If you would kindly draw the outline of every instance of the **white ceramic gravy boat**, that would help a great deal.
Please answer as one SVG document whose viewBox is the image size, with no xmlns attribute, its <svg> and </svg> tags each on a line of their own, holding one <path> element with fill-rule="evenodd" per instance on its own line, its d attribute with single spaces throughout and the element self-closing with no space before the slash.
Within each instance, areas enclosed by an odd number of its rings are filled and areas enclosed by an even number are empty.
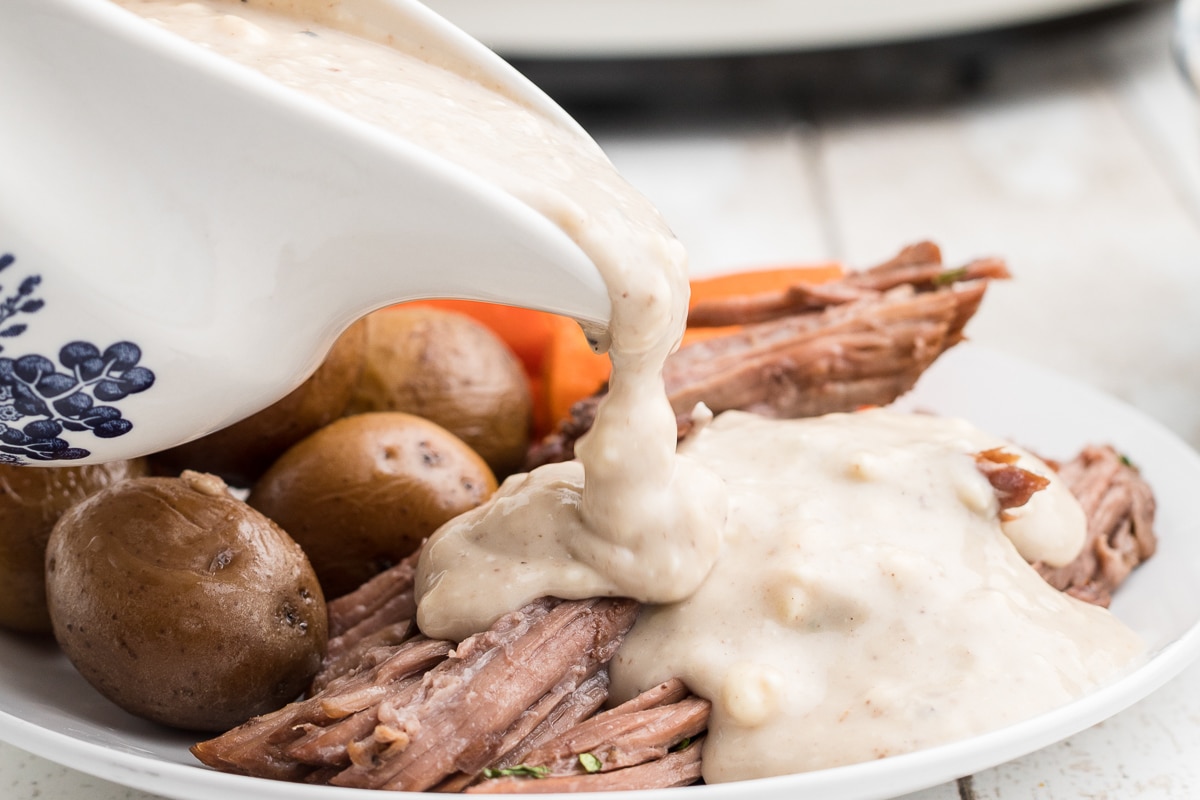
<svg viewBox="0 0 1200 800">
<path fill-rule="evenodd" d="M 0 415 L 0 460 L 54 466 L 113 460 L 161 450 L 237 421 L 282 397 L 312 372 L 340 330 L 369 311 L 407 298 L 458 297 L 526 306 L 571 315 L 596 332 L 604 330 L 610 310 L 602 279 L 582 251 L 553 224 L 509 195 L 451 163 L 156 28 L 105 0 L 3 0 L 0 4 Z M 578 126 L 547 97 L 487 49 L 417 3 L 405 0 L 342 0 L 343 9 L 400 36 L 419 30 L 440 52 L 564 125 Z"/>
</svg>

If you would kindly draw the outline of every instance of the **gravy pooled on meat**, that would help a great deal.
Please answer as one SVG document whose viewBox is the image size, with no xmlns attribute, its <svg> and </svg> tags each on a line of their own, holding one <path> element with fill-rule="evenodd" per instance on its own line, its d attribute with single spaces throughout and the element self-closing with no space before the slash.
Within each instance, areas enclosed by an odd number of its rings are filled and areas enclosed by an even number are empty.
<svg viewBox="0 0 1200 800">
<path fill-rule="evenodd" d="M 683 601 L 646 607 L 610 666 L 614 697 L 620 701 L 673 676 L 713 703 L 702 766 L 706 782 L 720 782 L 818 769 L 904 753 L 999 728 L 1057 707 L 1114 677 L 1142 651 L 1139 639 L 1106 610 L 1076 600 L 1050 587 L 1026 560 L 1065 565 L 1077 555 L 1087 533 L 1084 513 L 1064 482 L 1038 459 L 959 420 L 875 410 L 782 422 L 730 410 L 684 441 L 680 451 L 719 474 L 729 495 L 729 512 L 716 565 L 700 589 Z M 621 595 L 625 588 L 573 557 L 579 518 L 556 509 L 587 491 L 577 463 L 552 464 L 506 482 L 490 503 L 449 522 L 427 544 L 418 579 L 438 600 L 452 636 L 471 631 L 503 609 L 548 594 Z M 1025 504 L 1004 510 L 974 455 L 997 448 L 1019 455 L 1017 465 L 1050 481 Z"/>
<path fill-rule="evenodd" d="M 991 487 L 975 467 L 972 453 L 1003 444 L 955 422 L 872 413 L 804 422 L 774 422 L 728 413 L 676 453 L 676 420 L 664 390 L 661 366 L 684 332 L 688 290 L 684 252 L 651 205 L 623 181 L 591 140 L 471 81 L 404 52 L 245 3 L 118 0 L 123 5 L 269 76 L 404 136 L 491 180 L 558 224 L 597 263 L 612 297 L 611 384 L 591 430 L 577 445 L 578 462 L 552 465 L 507 480 L 493 501 L 446 524 L 427 546 L 418 571 L 419 624 L 429 636 L 462 639 L 537 597 L 627 596 L 655 606 L 645 611 L 615 661 L 612 674 L 623 697 L 677 674 L 714 706 L 704 753 L 704 779 L 720 781 L 799 771 L 883 756 L 957 738 L 1048 710 L 1111 677 L 1140 651 L 1136 637 L 1103 610 L 1087 608 L 1045 586 L 1005 536 Z M 1078 506 L 1053 487 L 1034 496 L 1021 524 L 1039 528 L 1039 536 L 1009 534 L 1044 560 L 1067 561 L 1083 540 Z M 339 25 L 336 4 L 275 0 L 264 5 Z"/>
</svg>

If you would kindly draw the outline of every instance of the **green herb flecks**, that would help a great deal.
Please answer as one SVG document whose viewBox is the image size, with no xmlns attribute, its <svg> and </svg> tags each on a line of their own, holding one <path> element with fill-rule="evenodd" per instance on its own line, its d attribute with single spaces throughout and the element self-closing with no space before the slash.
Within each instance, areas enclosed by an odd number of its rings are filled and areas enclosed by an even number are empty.
<svg viewBox="0 0 1200 800">
<path fill-rule="evenodd" d="M 590 774 L 600 772 L 603 766 L 599 758 L 592 754 L 593 753 L 586 753 L 579 754 L 578 759 L 580 765 L 585 772 Z"/>
<path fill-rule="evenodd" d="M 546 766 L 515 765 L 517 766 L 498 768 L 486 768 L 483 772 L 483 777 L 487 779 L 493 779 L 503 777 L 515 777 L 544 778 L 548 776 L 550 772 L 550 768 Z"/>
<path fill-rule="evenodd" d="M 967 276 L 967 269 L 964 267 L 948 270 L 936 275 L 933 279 L 933 283 L 937 286 L 947 286 L 963 279 Z"/>
</svg>

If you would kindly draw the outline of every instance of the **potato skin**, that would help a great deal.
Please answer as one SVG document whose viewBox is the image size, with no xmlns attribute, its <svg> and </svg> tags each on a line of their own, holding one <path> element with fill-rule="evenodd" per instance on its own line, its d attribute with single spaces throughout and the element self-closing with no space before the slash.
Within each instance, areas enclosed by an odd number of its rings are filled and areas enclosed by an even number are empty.
<svg viewBox="0 0 1200 800">
<path fill-rule="evenodd" d="M 496 490 L 496 480 L 481 458 L 456 437 L 438 425 L 415 416 L 397 412 L 381 412 L 342 418 L 312 435 L 286 452 L 255 485 L 247 502 L 281 525 L 305 550 L 329 599 L 345 594 L 414 551 L 426 537 L 451 518 L 486 501 Z"/>
<path fill-rule="evenodd" d="M 376 411 L 401 411 L 431 420 L 459 437 L 484 458 L 497 476 L 505 477 L 522 466 L 528 447 L 532 421 L 532 400 L 527 378 L 518 359 L 489 328 L 464 315 L 422 306 L 402 306 L 381 310 L 368 316 L 365 364 L 346 413 L 352 414 Z"/>
<path fill-rule="evenodd" d="M 0 464 L 0 627 L 25 633 L 50 633 L 51 627 L 46 601 L 44 570 L 45 550 L 52 528 L 63 512 L 95 492 L 124 479 L 146 475 L 147 467 L 143 458 L 97 465 L 43 468 Z"/>
<path fill-rule="evenodd" d="M 76 668 L 97 690 L 130 713 L 174 727 L 202 731 L 222 731 L 293 700 L 306 686 L 319 667 L 327 641 L 327 614 L 321 589 L 302 551 L 279 527 L 231 495 L 217 476 L 186 472 L 178 478 L 140 478 L 111 486 L 65 512 L 52 532 L 46 554 L 47 596 L 56 639 Z"/>
<path fill-rule="evenodd" d="M 366 326 L 361 320 L 349 328 L 336 340 L 320 367 L 302 384 L 286 396 L 270 406 L 232 425 L 192 441 L 154 455 L 152 460 L 159 474 L 175 474 L 186 469 L 217 474 L 233 486 L 249 487 L 287 448 L 344 413 L 363 367 L 366 344 Z"/>
</svg>

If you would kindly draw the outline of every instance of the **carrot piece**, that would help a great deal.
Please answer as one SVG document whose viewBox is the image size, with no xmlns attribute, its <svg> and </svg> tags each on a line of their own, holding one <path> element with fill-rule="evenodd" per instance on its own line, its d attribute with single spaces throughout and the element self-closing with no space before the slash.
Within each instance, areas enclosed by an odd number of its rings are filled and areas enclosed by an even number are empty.
<svg viewBox="0 0 1200 800">
<path fill-rule="evenodd" d="M 753 295 L 781 291 L 797 284 L 821 284 L 844 276 L 843 266 L 835 261 L 805 266 L 782 267 L 724 274 L 711 277 L 692 279 L 690 306 L 702 301 L 718 299 L 739 295 Z"/>
<path fill-rule="evenodd" d="M 691 283 L 691 295 L 689 308 L 701 302 L 736 296 L 750 296 L 780 292 L 799 284 L 817 285 L 839 279 L 845 275 L 844 267 L 836 261 L 806 266 L 782 267 L 726 274 L 706 278 L 694 279 Z M 737 330 L 738 326 L 688 328 L 684 334 L 682 346 L 725 335 Z"/>
<path fill-rule="evenodd" d="M 533 441 L 537 441 L 553 430 L 557 420 L 552 417 L 548 405 L 548 398 L 546 388 L 546 378 L 542 375 L 531 375 L 529 380 L 532 402 L 532 416 L 531 435 Z"/>
<path fill-rule="evenodd" d="M 558 317 L 554 320 L 553 331 L 546 350 L 543 374 L 543 390 L 545 398 L 545 410 L 552 425 L 568 416 L 571 405 L 599 391 L 607 381 L 611 370 L 611 365 L 607 355 L 597 355 L 591 348 L 579 325 L 569 318 Z"/>
<path fill-rule="evenodd" d="M 545 407 L 552 424 L 566 418 L 572 404 L 599 391 L 609 377 L 610 365 L 607 358 L 593 354 L 578 324 L 560 318 L 555 321 L 553 336 L 546 350 L 544 376 Z M 816 284 L 843 277 L 844 271 L 840 264 L 830 262 L 811 266 L 785 267 L 735 273 L 693 280 L 691 284 L 691 303 L 739 295 L 745 296 L 781 291 L 801 283 Z M 736 327 L 687 329 L 682 343 L 687 344 L 728 333 Z"/>
<path fill-rule="evenodd" d="M 399 306 L 422 305 L 444 311 L 462 314 L 485 326 L 504 342 L 519 360 L 529 383 L 533 407 L 533 436 L 539 437 L 551 431 L 554 421 L 547 408 L 544 377 L 546 353 L 552 339 L 557 317 L 546 312 L 475 301 L 435 299 L 412 301 Z"/>
<path fill-rule="evenodd" d="M 415 301 L 405 305 L 423 305 L 466 315 L 486 326 L 505 342 L 521 361 L 529 381 L 533 406 L 533 431 L 535 437 L 548 433 L 559 420 L 567 417 L 571 404 L 600 390 L 608 379 L 610 365 L 606 356 L 596 355 L 591 349 L 579 325 L 571 319 L 533 310 L 472 301 L 438 299 Z"/>
<path fill-rule="evenodd" d="M 428 300 L 415 302 L 444 310 L 465 314 L 488 327 L 501 338 L 521 361 L 528 376 L 542 375 L 547 344 L 551 338 L 554 315 L 528 309 L 481 302 L 458 300 Z"/>
<path fill-rule="evenodd" d="M 535 436 L 548 431 L 559 421 L 566 418 L 572 404 L 600 390 L 608 380 L 611 368 L 607 357 L 593 353 L 577 323 L 570 319 L 527 309 L 461 300 L 431 300 L 418 302 L 446 310 L 466 314 L 492 329 L 521 360 L 529 378 L 534 402 L 534 420 Z M 844 271 L 840 264 L 829 262 L 814 265 L 771 268 L 696 279 L 691 282 L 691 303 L 739 295 L 753 295 L 781 291 L 800 283 L 816 284 L 843 277 Z M 737 327 L 689 328 L 684 337 L 684 345 L 728 333 Z"/>
</svg>

